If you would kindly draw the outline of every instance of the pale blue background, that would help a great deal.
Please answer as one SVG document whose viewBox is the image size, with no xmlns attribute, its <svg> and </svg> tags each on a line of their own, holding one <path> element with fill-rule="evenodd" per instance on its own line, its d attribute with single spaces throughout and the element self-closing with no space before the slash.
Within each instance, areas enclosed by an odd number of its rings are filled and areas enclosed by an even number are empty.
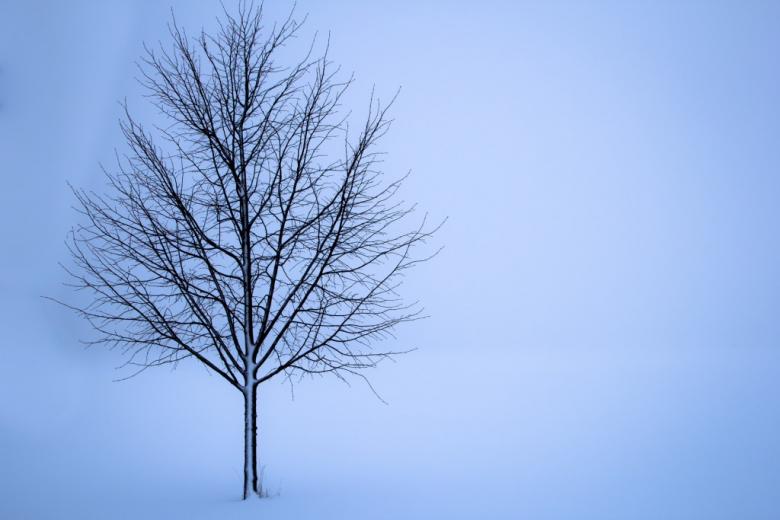
<svg viewBox="0 0 780 520">
<path fill-rule="evenodd" d="M 292 400 L 286 386 L 266 386 L 261 401 L 261 450 L 268 488 L 280 495 L 264 503 L 240 503 L 241 403 L 238 394 L 195 365 L 155 372 L 117 384 L 119 353 L 84 350 L 76 341 L 89 332 L 76 317 L 38 298 L 42 294 L 69 296 L 56 262 L 66 259 L 63 238 L 75 219 L 65 181 L 102 190 L 99 161 L 111 166 L 114 146 L 121 148 L 118 101 L 126 97 L 139 118 L 154 119 L 133 79 L 142 42 L 165 41 L 169 4 L 162 2 L 4 2 L 0 8 L 0 424 L 0 518 L 230 518 L 291 518 L 780 519 L 780 264 L 780 4 L 769 2 L 298 2 L 298 12 L 310 14 L 304 34 L 332 31 L 332 57 L 359 78 L 349 101 L 361 110 L 373 83 L 384 98 L 404 87 L 393 114 L 397 121 L 385 144 L 388 172 L 414 171 L 404 194 L 448 223 L 438 238 L 445 252 L 408 279 L 407 294 L 422 297 L 432 318 L 401 330 L 397 344 L 421 349 L 370 374 L 389 406 L 381 405 L 361 383 L 348 388 L 328 378 L 302 384 Z M 212 27 L 219 4 L 176 1 L 178 21 L 187 28 Z M 269 20 L 281 18 L 290 4 L 276 0 L 267 6 Z"/>
</svg>

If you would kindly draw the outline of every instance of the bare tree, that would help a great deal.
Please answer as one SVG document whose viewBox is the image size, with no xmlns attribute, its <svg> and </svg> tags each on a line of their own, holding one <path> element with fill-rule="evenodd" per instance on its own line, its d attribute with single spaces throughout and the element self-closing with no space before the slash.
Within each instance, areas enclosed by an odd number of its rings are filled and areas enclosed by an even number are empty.
<svg viewBox="0 0 780 520">
<path fill-rule="evenodd" d="M 69 244 L 76 266 L 68 269 L 75 285 L 94 294 L 88 305 L 72 306 L 100 332 L 92 342 L 122 348 L 135 372 L 194 358 L 241 392 L 245 406 L 243 497 L 263 493 L 257 473 L 257 386 L 278 376 L 290 378 L 310 374 L 354 375 L 399 352 L 375 349 L 376 341 L 388 335 L 397 324 L 421 317 L 418 305 L 405 303 L 396 292 L 403 272 L 424 259 L 411 256 L 412 248 L 432 235 L 423 217 L 419 226 L 403 227 L 412 209 L 396 199 L 401 180 L 383 183 L 375 144 L 388 129 L 387 109 L 372 96 L 368 116 L 354 136 L 348 132 L 347 118 L 339 114 L 340 102 L 352 80 L 339 81 L 326 52 L 313 58 L 313 44 L 304 58 L 286 67 L 277 63 L 280 52 L 301 27 L 292 17 L 265 30 L 260 9 L 244 5 L 235 16 L 226 14 L 214 36 L 202 33 L 193 39 L 172 22 L 173 49 L 148 50 L 141 64 L 142 82 L 158 110 L 170 124 L 148 130 L 127 113 L 121 125 L 129 150 L 108 175 L 108 194 L 75 190 L 84 223 L 74 228 Z"/>
</svg>

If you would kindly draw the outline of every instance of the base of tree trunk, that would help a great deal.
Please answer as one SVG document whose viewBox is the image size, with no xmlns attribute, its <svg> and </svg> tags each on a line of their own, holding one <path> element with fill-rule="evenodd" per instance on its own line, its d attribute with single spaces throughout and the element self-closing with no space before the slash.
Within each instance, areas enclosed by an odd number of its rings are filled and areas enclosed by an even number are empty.
<svg viewBox="0 0 780 520">
<path fill-rule="evenodd" d="M 244 392 L 244 472 L 244 477 L 243 498 L 247 499 L 251 496 L 263 497 L 264 493 L 257 469 L 257 385 L 250 385 Z"/>
</svg>

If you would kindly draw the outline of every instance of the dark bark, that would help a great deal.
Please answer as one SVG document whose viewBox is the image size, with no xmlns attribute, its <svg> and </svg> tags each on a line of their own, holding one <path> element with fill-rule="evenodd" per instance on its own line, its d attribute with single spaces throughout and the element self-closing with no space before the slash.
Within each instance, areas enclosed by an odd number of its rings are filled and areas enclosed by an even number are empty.
<svg viewBox="0 0 780 520">
<path fill-rule="evenodd" d="M 257 445 L 257 385 L 252 385 L 244 391 L 244 467 L 243 498 L 246 499 L 253 494 L 262 496 L 263 492 L 260 486 L 257 462 L 258 458 Z"/>
</svg>

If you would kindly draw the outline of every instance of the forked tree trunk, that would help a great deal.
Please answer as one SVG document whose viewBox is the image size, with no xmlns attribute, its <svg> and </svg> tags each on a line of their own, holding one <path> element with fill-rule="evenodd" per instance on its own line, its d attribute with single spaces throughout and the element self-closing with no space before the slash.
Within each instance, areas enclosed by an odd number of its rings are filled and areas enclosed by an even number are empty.
<svg viewBox="0 0 780 520">
<path fill-rule="evenodd" d="M 257 386 L 253 384 L 249 384 L 244 392 L 244 470 L 244 485 L 243 498 L 246 499 L 254 494 L 261 495 L 261 490 L 259 486 L 257 467 Z"/>
</svg>

